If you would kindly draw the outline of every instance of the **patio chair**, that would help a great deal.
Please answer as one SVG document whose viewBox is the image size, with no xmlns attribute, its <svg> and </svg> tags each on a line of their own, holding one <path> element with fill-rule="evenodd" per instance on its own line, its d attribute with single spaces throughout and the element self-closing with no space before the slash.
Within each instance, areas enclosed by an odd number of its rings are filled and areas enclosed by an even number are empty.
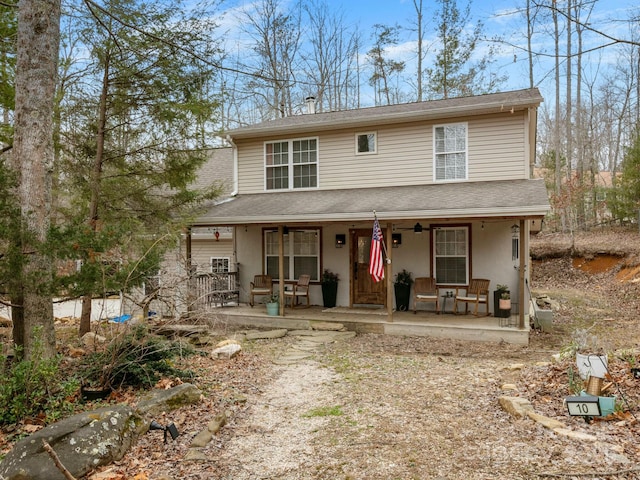
<svg viewBox="0 0 640 480">
<path fill-rule="evenodd" d="M 414 284 L 414 293 L 413 297 L 414 301 L 414 314 L 417 314 L 417 304 L 421 301 L 426 303 L 431 302 L 435 303 L 435 309 L 436 313 L 440 313 L 438 290 L 435 279 L 432 277 L 416 277 Z"/>
<path fill-rule="evenodd" d="M 484 304 L 485 306 L 487 316 L 489 315 L 488 302 L 490 280 L 486 279 L 472 279 L 468 287 L 460 287 L 456 289 L 456 293 L 454 299 L 454 313 L 458 314 L 458 302 L 465 302 L 465 314 L 468 314 L 468 307 L 469 303 L 475 304 L 473 314 L 478 317 L 478 309 L 480 304 Z M 465 294 L 461 295 L 458 290 L 465 290 Z"/>
<path fill-rule="evenodd" d="M 296 284 L 294 284 L 292 290 L 285 290 L 284 294 L 285 298 L 285 307 L 288 299 L 290 299 L 291 303 L 291 308 L 295 308 L 298 304 L 298 299 L 301 297 L 306 297 L 306 308 L 310 307 L 309 287 L 310 277 L 309 275 L 300 275 L 300 276 Z"/>
<path fill-rule="evenodd" d="M 254 305 L 254 296 L 267 296 L 273 294 L 273 289 L 272 278 L 268 275 L 255 275 L 253 282 L 250 282 L 250 304 L 252 308 Z"/>
</svg>

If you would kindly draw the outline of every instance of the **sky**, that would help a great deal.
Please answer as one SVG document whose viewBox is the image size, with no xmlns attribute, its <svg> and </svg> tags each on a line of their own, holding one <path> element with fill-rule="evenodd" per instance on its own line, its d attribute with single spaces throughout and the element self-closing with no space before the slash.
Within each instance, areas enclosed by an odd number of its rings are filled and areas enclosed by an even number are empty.
<svg viewBox="0 0 640 480">
<path fill-rule="evenodd" d="M 502 44 L 500 55 L 495 56 L 494 68 L 499 68 L 499 74 L 508 78 L 503 90 L 511 90 L 529 87 L 527 54 L 521 47 L 527 46 L 524 35 L 526 31 L 524 17 L 518 10 L 526 0 L 476 0 L 471 2 L 472 20 L 482 20 L 484 25 L 483 32 L 486 37 L 500 35 L 513 45 Z M 358 28 L 366 41 L 370 41 L 374 24 L 397 25 L 409 28 L 415 15 L 414 0 L 326 0 L 330 7 L 343 12 L 346 23 Z M 595 27 L 622 37 L 629 37 L 625 23 L 614 20 L 628 18 L 633 8 L 637 18 L 639 8 L 636 0 L 596 0 L 589 22 Z M 542 34 L 535 37 L 533 49 L 544 54 L 538 57 L 536 69 L 537 74 L 536 83 L 546 99 L 553 95 L 554 67 L 552 55 L 555 47 L 552 35 Z M 586 75 L 600 76 L 615 61 L 614 48 L 595 49 L 593 54 L 584 60 Z M 403 60 L 407 63 L 406 72 L 415 71 L 415 39 L 410 37 L 415 34 L 405 30 L 401 35 L 400 42 L 393 50 L 394 59 Z M 426 28 L 426 44 L 434 42 L 433 32 L 435 24 L 433 16 L 438 3 L 434 0 L 424 0 Z M 607 42 L 605 38 L 592 34 L 585 34 L 584 39 L 585 48 L 594 48 Z M 247 7 L 251 3 L 247 0 L 229 0 L 228 5 Z M 487 51 L 488 43 L 476 50 L 479 56 Z M 458 0 L 458 8 L 463 9 L 467 0 Z M 362 46 L 363 54 L 369 48 Z M 238 16 L 230 15 L 228 20 Z M 429 63 L 429 53 L 425 62 Z M 546 28 L 553 28 L 549 23 Z M 560 5 L 567 3 L 561 0 Z M 293 0 L 280 0 L 284 2 Z"/>
</svg>

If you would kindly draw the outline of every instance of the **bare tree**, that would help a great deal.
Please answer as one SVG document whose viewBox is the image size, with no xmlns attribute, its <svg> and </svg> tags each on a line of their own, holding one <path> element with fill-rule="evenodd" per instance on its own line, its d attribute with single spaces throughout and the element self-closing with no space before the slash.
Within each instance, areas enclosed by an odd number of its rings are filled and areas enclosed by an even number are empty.
<svg viewBox="0 0 640 480">
<path fill-rule="evenodd" d="M 423 101 L 423 82 L 424 70 L 423 63 L 426 52 L 425 53 L 424 38 L 424 17 L 423 0 L 413 0 L 414 9 L 416 14 L 414 22 L 416 37 L 416 51 L 417 55 L 416 78 L 416 93 L 417 101 Z"/>
<path fill-rule="evenodd" d="M 282 117 L 291 115 L 294 109 L 293 100 L 293 91 L 296 86 L 296 66 L 300 45 L 301 29 L 300 25 L 301 17 L 301 6 L 299 2 L 292 6 L 287 13 L 283 11 L 282 2 L 278 0 L 260 0 L 254 10 L 245 10 L 244 15 L 246 32 L 253 41 L 253 48 L 257 54 L 256 73 L 249 83 L 249 87 L 267 103 L 268 107 L 267 118 Z"/>
<path fill-rule="evenodd" d="M 24 0 L 19 3 L 18 19 L 16 77 L 15 86 L 15 130 L 12 155 L 12 165 L 18 177 L 18 189 L 23 233 L 21 243 L 24 260 L 17 275 L 19 279 L 12 299 L 14 304 L 14 343 L 24 347 L 24 357 L 30 360 L 36 341 L 42 341 L 41 354 L 50 359 L 56 354 L 52 299 L 48 291 L 52 276 L 52 263 L 45 250 L 50 221 L 51 195 L 51 176 L 54 155 L 53 140 L 53 111 L 58 62 L 61 6 L 59 0 Z"/>
<path fill-rule="evenodd" d="M 341 110 L 353 106 L 357 94 L 351 94 L 355 89 L 357 63 L 357 31 L 351 31 L 345 23 L 343 13 L 338 9 L 331 9 L 325 0 L 312 1 L 304 6 L 308 21 L 307 38 L 309 45 L 308 51 L 302 53 L 308 77 L 305 83 L 306 96 L 316 96 L 318 111 L 330 110 Z"/>
</svg>

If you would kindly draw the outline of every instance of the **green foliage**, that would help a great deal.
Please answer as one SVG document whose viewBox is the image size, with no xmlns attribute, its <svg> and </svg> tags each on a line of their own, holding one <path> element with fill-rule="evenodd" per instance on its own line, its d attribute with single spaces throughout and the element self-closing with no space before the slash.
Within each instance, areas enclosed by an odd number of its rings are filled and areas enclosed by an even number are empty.
<svg viewBox="0 0 640 480">
<path fill-rule="evenodd" d="M 302 415 L 305 418 L 319 417 L 334 416 L 342 416 L 343 414 L 342 407 L 338 405 L 339 406 L 324 407 L 320 407 L 313 409 L 306 413 Z"/>
<path fill-rule="evenodd" d="M 193 354 L 195 350 L 178 342 L 172 342 L 156 336 L 151 335 L 145 326 L 141 325 L 133 328 L 114 339 L 104 351 L 95 352 L 85 357 L 81 375 L 85 384 L 92 386 L 118 388 L 124 386 L 130 386 L 140 388 L 148 388 L 153 386 L 164 376 L 173 376 L 184 379 L 193 377 L 191 372 L 179 369 L 173 366 L 172 359 Z"/>
<path fill-rule="evenodd" d="M 621 171 L 618 191 L 609 202 L 615 218 L 622 220 L 633 219 L 637 218 L 640 205 L 640 134 L 637 134 L 632 145 L 626 149 Z"/>
<path fill-rule="evenodd" d="M 397 285 L 411 286 L 413 282 L 412 274 L 405 269 L 403 269 L 403 270 L 397 273 L 395 279 L 394 284 Z"/>
<path fill-rule="evenodd" d="M 70 413 L 73 409 L 73 404 L 69 399 L 76 393 L 79 387 L 79 380 L 62 374 L 60 356 L 44 360 L 42 354 L 43 348 L 40 331 L 38 331 L 33 346 L 32 360 L 21 360 L 12 364 L 8 359 L 1 357 L 4 366 L 0 372 L 0 424 L 10 424 L 18 422 L 26 418 L 44 415 L 46 421 L 54 421 L 65 413 Z"/>
<path fill-rule="evenodd" d="M 18 10 L 16 5 L 9 1 L 0 4 L 0 105 L 0 110 L 6 112 L 15 110 L 15 80 L 17 25 L 17 14 Z M 0 121 L 0 147 L 3 144 L 12 144 L 13 130 L 12 125 Z"/>
<path fill-rule="evenodd" d="M 492 92 L 497 90 L 504 81 L 504 77 L 483 77 L 493 60 L 495 53 L 492 48 L 478 60 L 472 61 L 477 55 L 476 50 L 481 39 L 483 24 L 479 20 L 475 25 L 471 24 L 471 2 L 469 1 L 462 11 L 458 8 L 456 0 L 437 0 L 439 7 L 434 7 L 434 19 L 439 48 L 435 53 L 435 66 L 427 70 L 429 81 L 429 88 L 436 98 L 447 98 Z"/>
<path fill-rule="evenodd" d="M 339 274 L 335 273 L 328 269 L 323 270 L 322 280 L 322 284 L 337 284 L 339 281 Z"/>
</svg>

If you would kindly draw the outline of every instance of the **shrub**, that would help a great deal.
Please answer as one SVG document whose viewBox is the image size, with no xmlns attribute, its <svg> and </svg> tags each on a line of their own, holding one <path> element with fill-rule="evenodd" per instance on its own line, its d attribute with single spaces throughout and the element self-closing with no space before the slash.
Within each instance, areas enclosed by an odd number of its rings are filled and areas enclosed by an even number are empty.
<svg viewBox="0 0 640 480">
<path fill-rule="evenodd" d="M 57 356 L 51 359 L 42 359 L 43 348 L 40 333 L 36 331 L 34 335 L 34 340 L 32 356 L 33 360 L 22 360 L 14 362 L 4 357 L 0 357 L 4 367 L 0 369 L 0 424 L 10 424 L 19 422 L 26 418 L 38 416 L 48 422 L 56 420 L 65 414 L 73 411 L 73 398 L 79 387 L 79 380 L 73 376 L 62 381 L 66 376 L 62 374 L 61 357 Z"/>
<path fill-rule="evenodd" d="M 126 332 L 114 339 L 104 351 L 94 352 L 87 356 L 84 361 L 82 378 L 87 385 L 108 388 L 118 388 L 122 386 L 130 386 L 140 388 L 149 388 L 156 384 L 162 376 L 169 375 L 184 379 L 193 377 L 191 372 L 175 368 L 170 361 L 176 357 L 194 354 L 194 349 L 178 342 L 171 341 L 150 334 L 145 326 L 136 326 L 131 330 Z"/>
</svg>

